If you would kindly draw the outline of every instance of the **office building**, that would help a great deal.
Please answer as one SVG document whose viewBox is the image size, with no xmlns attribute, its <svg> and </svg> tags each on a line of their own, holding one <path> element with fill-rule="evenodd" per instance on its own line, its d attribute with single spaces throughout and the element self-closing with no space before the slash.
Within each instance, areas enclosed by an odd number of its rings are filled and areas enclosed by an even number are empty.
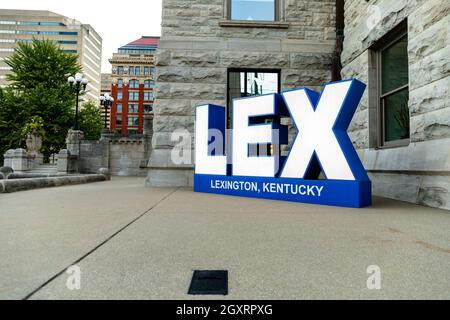
<svg viewBox="0 0 450 320">
<path fill-rule="evenodd" d="M 5 86 L 7 83 L 5 75 L 11 71 L 4 60 L 14 52 L 14 50 L 20 42 L 31 42 L 33 38 L 42 39 L 47 39 L 59 45 L 65 52 L 69 53 L 78 54 L 79 58 L 78 62 L 82 67 L 82 72 L 89 81 L 84 98 L 97 101 L 100 95 L 101 77 L 102 38 L 98 34 L 90 25 L 82 23 L 78 21 L 49 11 L 27 10 L 14 10 L 0 9 L 0 86 Z"/>
</svg>

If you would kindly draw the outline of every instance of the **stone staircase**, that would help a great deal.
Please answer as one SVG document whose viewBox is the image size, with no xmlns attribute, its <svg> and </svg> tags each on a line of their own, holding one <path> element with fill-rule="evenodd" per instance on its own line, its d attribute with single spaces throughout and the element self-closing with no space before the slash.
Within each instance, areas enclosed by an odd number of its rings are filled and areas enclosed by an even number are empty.
<svg viewBox="0 0 450 320">
<path fill-rule="evenodd" d="M 49 164 L 42 164 L 44 165 L 39 165 L 39 166 L 28 171 L 26 172 L 30 174 L 49 175 L 56 175 L 58 174 L 57 165 Z"/>
</svg>

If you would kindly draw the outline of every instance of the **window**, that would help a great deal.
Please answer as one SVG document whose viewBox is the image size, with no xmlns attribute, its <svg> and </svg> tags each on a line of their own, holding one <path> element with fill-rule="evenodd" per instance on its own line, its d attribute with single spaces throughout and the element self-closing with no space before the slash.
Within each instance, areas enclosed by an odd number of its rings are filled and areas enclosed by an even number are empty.
<svg viewBox="0 0 450 320">
<path fill-rule="evenodd" d="M 116 125 L 122 125 L 122 116 L 117 116 L 116 119 Z"/>
<path fill-rule="evenodd" d="M 0 24 L 5 25 L 15 25 L 16 23 L 16 21 L 8 21 L 2 20 L 1 19 Z"/>
<path fill-rule="evenodd" d="M 128 134 L 131 135 L 135 135 L 139 132 L 137 131 L 139 130 L 130 128 L 129 130 L 128 128 Z"/>
<path fill-rule="evenodd" d="M 61 40 L 56 42 L 59 44 L 77 44 L 77 41 L 69 41 L 65 40 Z"/>
<path fill-rule="evenodd" d="M 129 75 L 134 75 L 134 67 L 131 67 L 130 65 L 129 70 Z"/>
<path fill-rule="evenodd" d="M 119 88 L 123 88 L 123 79 L 118 79 L 117 83 L 117 87 Z"/>
<path fill-rule="evenodd" d="M 153 99 L 153 93 L 151 92 L 144 92 L 144 101 L 152 101 Z"/>
<path fill-rule="evenodd" d="M 40 25 L 43 26 L 64 26 L 64 24 L 59 22 L 40 22 Z"/>
<path fill-rule="evenodd" d="M 122 104 L 117 104 L 116 109 L 116 113 L 122 113 L 123 108 Z"/>
<path fill-rule="evenodd" d="M 231 104 L 232 100 L 238 98 L 279 92 L 280 86 L 280 72 L 277 70 L 242 70 L 230 69 L 228 73 L 228 104 L 229 116 L 231 116 Z"/>
<path fill-rule="evenodd" d="M 128 126 L 139 126 L 139 117 L 128 117 Z"/>
<path fill-rule="evenodd" d="M 77 50 L 64 50 L 64 52 L 69 53 L 77 53 Z"/>
<path fill-rule="evenodd" d="M 0 30 L 0 34 L 14 34 L 17 32 L 14 30 Z"/>
<path fill-rule="evenodd" d="M 129 104 L 128 107 L 128 113 L 139 113 L 139 106 L 136 104 Z"/>
<path fill-rule="evenodd" d="M 33 21 L 20 21 L 16 24 L 21 25 L 31 25 L 35 26 L 39 25 L 39 22 Z"/>
<path fill-rule="evenodd" d="M 144 76 L 146 76 L 150 75 L 150 68 L 148 67 L 144 67 Z"/>
<path fill-rule="evenodd" d="M 144 113 L 149 113 L 153 111 L 153 105 L 151 104 L 145 104 L 144 107 Z"/>
<path fill-rule="evenodd" d="M 122 91 L 118 91 L 117 94 L 117 100 L 122 100 L 123 98 L 123 92 Z"/>
<path fill-rule="evenodd" d="M 60 35 L 78 35 L 78 32 L 59 32 Z"/>
<path fill-rule="evenodd" d="M 278 0 L 228 0 L 229 16 L 229 20 L 236 20 L 259 21 L 277 21 L 277 6 Z"/>
<path fill-rule="evenodd" d="M 135 67 L 135 74 L 136 76 L 140 76 L 140 67 Z"/>
<path fill-rule="evenodd" d="M 17 33 L 18 34 L 24 34 L 33 35 L 37 35 L 40 33 L 37 31 L 22 30 L 18 30 Z"/>
<path fill-rule="evenodd" d="M 130 88 L 139 88 L 139 80 L 133 79 L 134 80 L 130 80 L 129 85 Z"/>
<path fill-rule="evenodd" d="M 124 67 L 122 66 L 118 66 L 117 69 L 117 74 L 119 75 L 123 75 L 124 73 Z"/>
<path fill-rule="evenodd" d="M 395 38 L 386 45 L 378 50 L 378 64 L 377 68 L 379 83 L 379 87 L 378 91 L 379 95 L 378 99 L 380 120 L 379 127 L 378 143 L 380 147 L 390 147 L 401 146 L 409 144 L 410 132 L 409 92 L 408 51 L 408 36 L 404 32 L 400 36 Z"/>
<path fill-rule="evenodd" d="M 151 67 L 150 70 L 151 75 L 154 75 L 155 73 L 155 69 L 156 71 L 155 67 Z"/>
<path fill-rule="evenodd" d="M 129 92 L 129 100 L 132 101 L 138 101 L 139 99 L 139 92 Z"/>
<path fill-rule="evenodd" d="M 145 89 L 149 89 L 154 88 L 154 81 L 152 80 L 145 80 L 144 83 L 144 87 Z"/>
</svg>

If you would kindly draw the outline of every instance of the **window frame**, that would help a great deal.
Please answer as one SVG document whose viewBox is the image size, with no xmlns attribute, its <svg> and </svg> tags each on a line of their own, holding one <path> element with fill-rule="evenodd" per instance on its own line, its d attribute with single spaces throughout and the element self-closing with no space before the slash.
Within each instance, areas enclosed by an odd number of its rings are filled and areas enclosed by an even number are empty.
<svg viewBox="0 0 450 320">
<path fill-rule="evenodd" d="M 407 24 L 405 22 L 392 30 L 375 49 L 376 58 L 377 93 L 376 91 L 377 105 L 377 148 L 382 149 L 396 148 L 408 146 L 411 142 L 411 138 L 402 139 L 391 141 L 386 141 L 385 138 L 386 133 L 385 110 L 384 106 L 386 98 L 407 89 L 409 94 L 410 85 L 409 83 L 410 75 L 408 69 L 408 84 L 402 86 L 388 92 L 382 93 L 383 78 L 382 67 L 382 58 L 383 52 L 394 45 L 403 38 L 408 36 Z M 410 101 L 410 95 L 407 100 Z M 411 134 L 410 130 L 409 134 Z M 409 59 L 408 64 L 409 66 Z"/>
<path fill-rule="evenodd" d="M 140 99 L 139 95 L 139 91 L 129 91 L 128 94 L 128 101 L 139 101 Z"/>
<path fill-rule="evenodd" d="M 274 20 L 254 20 L 250 21 L 246 20 L 242 20 L 232 19 L 232 1 L 234 0 L 226 0 L 227 10 L 227 14 L 226 16 L 227 20 L 232 21 L 240 21 L 257 23 L 259 22 L 263 23 L 272 22 L 279 22 L 280 20 L 280 6 L 281 0 L 273 0 L 274 2 Z"/>
<path fill-rule="evenodd" d="M 137 114 L 141 113 L 139 111 L 139 104 L 137 103 L 129 103 L 128 106 L 128 110 L 127 110 L 128 112 L 126 113 L 131 114 Z M 130 111 L 130 106 L 133 106 L 133 111 Z M 137 107 L 137 111 L 136 112 L 135 107 Z"/>
<path fill-rule="evenodd" d="M 139 80 L 140 79 L 133 79 L 129 80 L 129 88 L 132 89 L 138 89 L 140 88 L 140 84 L 141 84 Z"/>
<path fill-rule="evenodd" d="M 282 92 L 281 91 L 281 69 L 275 69 L 255 68 L 227 68 L 227 98 L 226 105 L 227 127 L 231 129 L 231 124 L 232 112 L 230 102 L 230 73 L 239 73 L 243 72 L 246 74 L 249 73 L 276 73 L 278 78 L 277 80 L 278 93 Z M 245 81 L 244 90 L 247 93 L 247 84 Z M 246 79 L 247 75 L 245 75 Z"/>
</svg>

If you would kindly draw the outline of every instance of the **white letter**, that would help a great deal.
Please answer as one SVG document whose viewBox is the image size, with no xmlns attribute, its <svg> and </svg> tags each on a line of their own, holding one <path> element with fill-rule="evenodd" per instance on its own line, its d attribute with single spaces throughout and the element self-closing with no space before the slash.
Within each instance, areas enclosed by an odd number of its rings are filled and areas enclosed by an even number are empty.
<svg viewBox="0 0 450 320">
<path fill-rule="evenodd" d="M 281 174 L 281 178 L 304 178 L 309 167 L 310 161 L 315 151 L 327 179 L 344 180 L 355 180 L 355 177 L 333 130 L 334 126 L 341 114 L 346 99 L 354 80 L 327 84 L 323 90 L 320 101 L 317 93 L 307 89 L 302 89 L 285 92 L 283 96 L 290 112 L 293 120 L 298 130 L 298 133 Z M 345 110 L 352 113 L 355 110 Z"/>
<path fill-rule="evenodd" d="M 371 274 L 367 280 L 367 288 L 370 290 L 375 290 L 373 289 L 380 290 L 381 288 L 381 270 L 379 266 L 376 265 L 372 265 L 368 267 L 366 272 L 367 274 Z"/>
<path fill-rule="evenodd" d="M 233 124 L 232 143 L 233 175 L 238 176 L 269 177 L 274 177 L 278 171 L 279 167 L 279 141 L 275 141 L 277 137 L 272 124 L 261 124 L 249 125 L 249 118 L 263 116 L 275 116 L 277 112 L 277 99 L 275 94 L 241 99 L 233 100 Z M 249 153 L 250 146 L 258 144 L 273 144 L 274 155 L 268 156 L 250 156 Z"/>
<path fill-rule="evenodd" d="M 227 175 L 227 158 L 224 151 L 225 117 L 225 107 L 209 105 L 205 105 L 196 107 L 195 142 L 195 174 Z M 211 144 L 209 143 L 213 140 Z"/>
<path fill-rule="evenodd" d="M 81 270 L 79 266 L 73 265 L 75 266 L 71 266 L 67 269 L 66 273 L 70 275 L 67 280 L 66 283 L 66 287 L 70 290 L 80 290 L 81 286 Z"/>
<path fill-rule="evenodd" d="M 171 152 L 171 159 L 173 163 L 177 165 L 188 164 L 192 164 L 191 153 L 191 140 L 192 138 L 188 130 L 184 129 L 177 129 L 172 133 L 171 138 L 172 143 L 176 141 L 178 142 L 174 147 Z"/>
</svg>

